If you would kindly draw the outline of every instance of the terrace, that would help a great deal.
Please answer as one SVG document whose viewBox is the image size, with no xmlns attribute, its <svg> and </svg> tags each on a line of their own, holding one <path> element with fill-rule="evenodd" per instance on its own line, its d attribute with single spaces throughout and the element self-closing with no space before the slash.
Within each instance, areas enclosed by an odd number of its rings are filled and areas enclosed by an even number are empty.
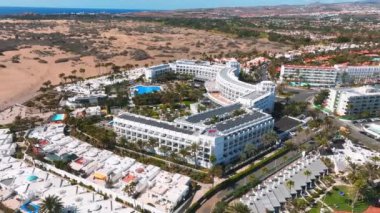
<svg viewBox="0 0 380 213">
<path fill-rule="evenodd" d="M 133 212 L 134 210 L 130 208 L 125 208 L 121 205 L 111 200 L 105 200 L 103 196 L 93 192 L 89 192 L 87 189 L 77 185 L 73 185 L 68 181 L 60 177 L 29 165 L 22 161 L 11 157 L 4 157 L 0 159 L 1 164 L 0 173 L 0 186 L 3 188 L 0 191 L 1 197 L 1 201 L 9 207 L 13 209 L 19 208 L 24 212 L 25 212 L 32 207 L 37 211 L 42 201 L 42 199 L 50 195 L 54 195 L 60 197 L 66 212 L 67 211 L 78 210 L 81 212 L 95 211 L 94 205 L 99 211 L 96 212 Z"/>
</svg>

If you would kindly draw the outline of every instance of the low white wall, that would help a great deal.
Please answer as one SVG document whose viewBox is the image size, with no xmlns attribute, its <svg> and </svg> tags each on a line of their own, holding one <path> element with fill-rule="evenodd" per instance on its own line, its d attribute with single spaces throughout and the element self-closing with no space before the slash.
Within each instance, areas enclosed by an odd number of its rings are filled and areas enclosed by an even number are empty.
<svg viewBox="0 0 380 213">
<path fill-rule="evenodd" d="M 106 195 L 114 199 L 118 198 L 122 200 L 123 202 L 127 203 L 135 208 L 139 207 L 138 206 L 142 209 L 147 210 L 153 213 L 166 213 L 164 212 L 159 210 L 149 205 L 144 204 L 128 196 L 119 194 L 111 190 L 92 182 L 62 170 L 58 169 L 55 167 L 49 164 L 36 160 L 34 160 L 35 164 L 45 168 L 59 175 L 64 178 L 77 181 L 77 184 L 82 183 L 87 186 L 90 186 L 94 188 L 96 192 Z"/>
</svg>

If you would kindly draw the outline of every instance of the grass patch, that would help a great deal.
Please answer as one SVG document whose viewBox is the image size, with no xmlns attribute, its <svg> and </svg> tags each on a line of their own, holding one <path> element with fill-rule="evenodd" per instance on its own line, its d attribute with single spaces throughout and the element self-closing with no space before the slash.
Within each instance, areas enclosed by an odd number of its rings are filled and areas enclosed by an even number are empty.
<svg viewBox="0 0 380 213">
<path fill-rule="evenodd" d="M 308 213 L 320 213 L 321 211 L 322 204 L 319 202 L 317 202 L 317 205 L 309 210 Z"/>
<path fill-rule="evenodd" d="M 190 104 L 195 103 L 194 101 L 183 101 L 183 104 L 189 107 L 190 107 Z"/>
<path fill-rule="evenodd" d="M 328 193 L 324 199 L 324 202 L 328 205 L 335 210 L 340 211 L 351 211 L 351 201 L 353 200 L 354 196 L 352 192 L 352 188 L 348 186 L 337 186 L 337 190 L 332 190 Z M 364 198 L 363 200 L 358 200 L 355 205 L 354 210 L 354 212 L 363 212 L 367 209 L 370 204 L 366 201 L 368 200 Z M 344 192 L 344 195 L 341 195 L 340 192 Z"/>
</svg>

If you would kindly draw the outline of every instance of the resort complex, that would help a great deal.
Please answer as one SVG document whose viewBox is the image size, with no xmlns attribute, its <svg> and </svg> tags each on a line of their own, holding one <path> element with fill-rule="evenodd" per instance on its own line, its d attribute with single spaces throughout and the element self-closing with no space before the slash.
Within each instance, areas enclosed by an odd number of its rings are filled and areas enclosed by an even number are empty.
<svg viewBox="0 0 380 213">
<path fill-rule="evenodd" d="M 314 66 L 283 65 L 281 65 L 280 80 L 282 82 L 288 82 L 292 85 L 297 86 L 306 86 L 308 85 L 312 87 L 334 87 L 341 84 L 353 83 L 358 82 L 373 83 L 377 83 L 380 77 L 380 66 L 348 66 L 336 65 L 332 67 Z"/>
<path fill-rule="evenodd" d="M 275 99 L 275 84 L 270 81 L 263 81 L 255 85 L 243 82 L 237 79 L 240 71 L 240 64 L 235 60 L 228 61 L 224 64 L 218 63 L 213 63 L 204 61 L 180 60 L 173 63 L 150 67 L 145 69 L 145 78 L 149 81 L 154 81 L 157 77 L 166 73 L 171 72 L 190 75 L 197 79 L 205 82 L 205 86 L 208 92 L 208 97 L 213 101 L 223 106 L 236 102 L 242 103 L 245 107 L 252 108 L 256 108 L 270 112 L 272 111 Z"/>
<path fill-rule="evenodd" d="M 265 112 L 269 112 L 273 110 L 275 95 L 275 84 L 269 81 L 254 85 L 242 82 L 238 80 L 237 75 L 240 70 L 240 66 L 238 62 L 234 61 L 230 61 L 225 64 L 211 64 L 210 62 L 190 61 L 185 61 L 181 60 L 171 64 L 151 67 L 145 69 L 145 76 L 149 81 L 153 81 L 159 76 L 168 72 L 172 72 L 191 75 L 197 79 L 205 82 L 209 97 L 217 103 L 223 106 L 188 116 L 178 118 L 173 122 L 166 122 L 129 113 L 122 113 L 118 116 L 114 118 L 113 124 L 115 131 L 119 136 L 126 137 L 128 141 L 135 142 L 139 140 L 156 140 L 159 145 L 156 149 L 157 153 L 163 154 L 158 149 L 164 147 L 170 151 L 177 152 L 183 149 L 189 149 L 193 143 L 199 147 L 195 158 L 189 158 L 187 162 L 205 167 L 211 167 L 210 156 L 215 156 L 217 164 L 225 164 L 237 159 L 241 154 L 247 144 L 252 144 L 258 149 L 263 147 L 261 140 L 264 134 L 270 132 L 273 128 L 273 118 Z M 219 100 L 215 95 L 218 92 Z"/>
<path fill-rule="evenodd" d="M 380 108 L 380 91 L 377 87 L 371 86 L 362 86 L 364 87 L 350 88 L 345 88 L 329 89 L 329 96 L 325 103 L 326 109 L 340 116 L 347 115 L 359 115 L 363 113 L 370 115 L 378 115 Z"/>
<path fill-rule="evenodd" d="M 295 0 L 293 5 L 286 5 L 254 6 L 263 2 L 241 0 L 231 1 L 210 0 L 206 1 L 157 0 L 121 1 L 84 1 L 64 0 L 65 8 L 50 7 L 58 1 L 13 0 L 0 2 L 0 213 L 279 213 L 380 213 L 380 0 L 337 3 L 310 4 L 305 0 Z M 138 4 L 142 10 L 130 10 Z"/>
</svg>

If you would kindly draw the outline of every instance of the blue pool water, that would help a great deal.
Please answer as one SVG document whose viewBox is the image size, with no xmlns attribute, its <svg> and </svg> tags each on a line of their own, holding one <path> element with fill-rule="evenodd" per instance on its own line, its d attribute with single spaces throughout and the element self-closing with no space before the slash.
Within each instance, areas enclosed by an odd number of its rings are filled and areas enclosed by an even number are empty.
<svg viewBox="0 0 380 213">
<path fill-rule="evenodd" d="M 138 85 L 140 86 L 135 86 L 134 88 L 136 91 L 138 95 L 146 94 L 156 92 L 161 90 L 161 87 L 159 86 L 146 86 Z"/>
<path fill-rule="evenodd" d="M 29 182 L 33 182 L 37 180 L 38 178 L 38 177 L 34 175 L 31 175 L 26 178 Z"/>
<path fill-rule="evenodd" d="M 52 121 L 60 121 L 64 120 L 64 116 L 66 115 L 63 114 L 55 114 L 54 116 L 53 114 Z"/>
<path fill-rule="evenodd" d="M 19 208 L 25 212 L 32 213 L 38 213 L 39 211 L 39 207 L 40 209 L 39 205 L 29 202 L 28 202 L 24 204 Z"/>
</svg>

